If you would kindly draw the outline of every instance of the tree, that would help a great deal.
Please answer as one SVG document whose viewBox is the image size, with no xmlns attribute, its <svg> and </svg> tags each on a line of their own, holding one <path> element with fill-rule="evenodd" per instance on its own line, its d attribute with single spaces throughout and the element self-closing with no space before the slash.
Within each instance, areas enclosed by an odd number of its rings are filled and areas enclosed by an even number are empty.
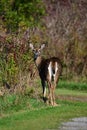
<svg viewBox="0 0 87 130">
<path fill-rule="evenodd" d="M 1 0 L 0 3 L 0 17 L 2 17 L 3 21 L 8 32 L 12 32 L 12 31 L 14 32 L 20 28 L 25 29 L 28 27 L 33 27 L 38 26 L 40 25 L 40 21 L 41 17 L 45 14 L 45 7 L 43 2 L 41 1 L 43 0 Z"/>
</svg>

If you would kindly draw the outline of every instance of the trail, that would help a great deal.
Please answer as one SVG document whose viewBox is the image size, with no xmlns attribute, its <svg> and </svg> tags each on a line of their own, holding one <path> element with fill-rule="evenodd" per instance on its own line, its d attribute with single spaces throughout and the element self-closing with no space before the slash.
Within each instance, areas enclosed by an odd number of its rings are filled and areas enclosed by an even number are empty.
<svg viewBox="0 0 87 130">
<path fill-rule="evenodd" d="M 87 96 L 78 96 L 66 95 L 59 95 L 58 94 L 57 99 L 64 100 L 74 101 L 87 102 Z"/>
<path fill-rule="evenodd" d="M 87 130 L 87 117 L 82 117 L 78 118 L 74 118 L 68 122 L 62 123 L 59 129 L 57 130 Z"/>
</svg>

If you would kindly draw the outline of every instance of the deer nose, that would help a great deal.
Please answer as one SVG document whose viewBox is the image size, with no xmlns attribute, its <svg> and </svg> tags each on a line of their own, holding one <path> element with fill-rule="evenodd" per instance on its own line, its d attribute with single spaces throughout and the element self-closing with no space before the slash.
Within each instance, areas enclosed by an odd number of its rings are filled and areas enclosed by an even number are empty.
<svg viewBox="0 0 87 130">
<path fill-rule="evenodd" d="M 36 53 L 34 55 L 34 60 L 36 60 L 39 55 L 40 54 Z"/>
</svg>

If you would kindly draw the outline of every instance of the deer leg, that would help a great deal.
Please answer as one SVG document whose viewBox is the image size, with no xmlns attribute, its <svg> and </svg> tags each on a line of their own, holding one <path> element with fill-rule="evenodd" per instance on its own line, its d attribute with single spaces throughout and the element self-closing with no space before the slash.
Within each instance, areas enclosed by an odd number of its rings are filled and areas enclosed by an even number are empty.
<svg viewBox="0 0 87 130">
<path fill-rule="evenodd" d="M 52 94 L 52 90 L 50 86 L 49 90 L 48 99 L 48 104 L 49 104 L 53 105 Z"/>
<path fill-rule="evenodd" d="M 55 101 L 55 88 L 53 88 L 52 94 L 53 102 L 53 106 L 57 106 L 57 103 Z"/>
<path fill-rule="evenodd" d="M 47 99 L 46 96 L 46 86 L 45 81 L 41 81 L 43 89 L 43 99 L 45 103 Z"/>
<path fill-rule="evenodd" d="M 49 85 L 49 96 L 48 94 L 49 98 L 49 102 L 53 107 L 53 89 L 51 83 Z"/>
<path fill-rule="evenodd" d="M 52 105 L 53 104 L 52 101 L 52 94 L 51 83 L 49 82 L 47 82 L 48 86 L 48 99 L 47 103 L 48 105 L 51 104 Z"/>
<path fill-rule="evenodd" d="M 55 101 L 55 97 L 54 90 L 56 89 L 52 88 L 51 89 L 51 105 L 53 106 L 57 106 L 57 103 Z"/>
<path fill-rule="evenodd" d="M 55 102 L 54 89 L 55 91 L 54 86 L 55 85 L 51 85 L 51 97 L 52 95 L 51 100 L 51 105 L 54 106 Z"/>
<path fill-rule="evenodd" d="M 55 99 L 54 94 L 54 86 L 52 86 L 51 90 L 52 88 L 52 100 L 53 104 L 52 104 L 54 107 L 54 97 Z"/>
<path fill-rule="evenodd" d="M 52 92 L 52 104 L 53 106 L 57 106 L 57 103 L 55 101 L 55 89 L 56 85 L 55 84 L 51 86 Z"/>
</svg>

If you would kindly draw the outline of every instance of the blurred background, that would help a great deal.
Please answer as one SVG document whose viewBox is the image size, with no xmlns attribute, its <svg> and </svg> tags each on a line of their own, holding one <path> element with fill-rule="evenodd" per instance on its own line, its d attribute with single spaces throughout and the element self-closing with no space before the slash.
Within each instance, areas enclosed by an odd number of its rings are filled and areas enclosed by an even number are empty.
<svg viewBox="0 0 87 130">
<path fill-rule="evenodd" d="M 11 93 L 19 91 L 24 92 L 26 87 L 36 86 L 36 82 L 38 82 L 39 76 L 38 78 L 38 73 L 34 64 L 33 60 L 33 56 L 31 51 L 29 47 L 29 43 L 31 42 L 36 46 L 38 46 L 44 43 L 46 44 L 46 48 L 43 52 L 43 57 L 47 58 L 50 57 L 54 56 L 59 57 L 62 63 L 63 67 L 63 71 L 60 78 L 63 81 L 67 81 L 87 83 L 87 0 L 16 0 L 1 0 L 0 3 L 0 89 L 4 90 L 5 88 L 5 92 L 7 88 Z"/>
</svg>

